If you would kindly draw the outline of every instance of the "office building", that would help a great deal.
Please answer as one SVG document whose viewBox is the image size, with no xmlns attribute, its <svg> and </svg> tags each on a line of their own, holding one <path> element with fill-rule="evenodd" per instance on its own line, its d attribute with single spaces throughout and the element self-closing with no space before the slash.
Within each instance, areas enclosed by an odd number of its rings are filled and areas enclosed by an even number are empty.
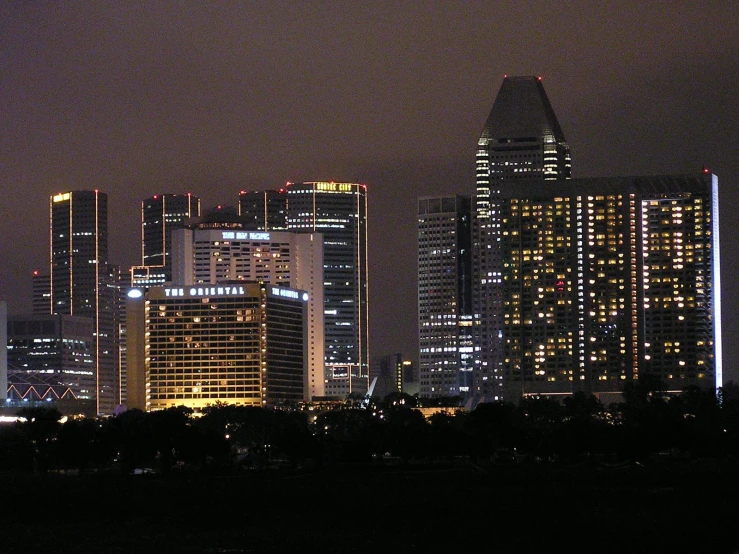
<svg viewBox="0 0 739 554">
<path fill-rule="evenodd" d="M 183 226 L 189 219 L 200 217 L 200 200 L 196 195 L 188 194 L 163 194 L 151 196 L 141 202 L 141 241 L 142 246 L 141 265 L 131 267 L 132 282 L 136 286 L 147 286 L 160 285 L 171 281 L 171 241 L 172 231 Z"/>
<path fill-rule="evenodd" d="M 287 190 L 283 188 L 275 190 L 241 191 L 239 195 L 239 214 L 245 222 L 245 229 L 251 231 L 272 231 L 287 230 Z"/>
<path fill-rule="evenodd" d="M 50 276 L 48 273 L 44 274 L 37 270 L 32 271 L 32 314 L 48 314 L 52 313 L 51 298 L 51 287 Z"/>
<path fill-rule="evenodd" d="M 303 398 L 307 343 L 306 324 L 308 293 L 300 290 L 258 283 L 234 283 L 217 285 L 154 287 L 145 292 L 140 289 L 130 289 L 128 305 L 128 408 L 156 410 L 185 405 L 199 411 L 218 402 L 247 406 L 297 405 Z"/>
<path fill-rule="evenodd" d="M 96 415 L 96 389 L 94 320 L 89 317 L 55 314 L 35 315 L 12 316 L 7 319 L 7 356 L 8 378 L 5 390 L 9 390 L 11 400 L 41 400 L 57 403 L 61 400 L 66 400 L 76 413 L 85 413 L 90 416 Z"/>
<path fill-rule="evenodd" d="M 222 221 L 220 226 L 207 217 L 173 233 L 173 283 L 185 285 L 193 285 L 244 282 L 268 283 L 306 291 L 309 295 L 307 306 L 307 321 L 308 353 L 305 378 L 305 400 L 325 395 L 324 367 L 323 260 L 323 241 L 320 233 L 295 233 L 283 231 L 246 231 L 233 226 L 239 224 L 240 218 Z"/>
<path fill-rule="evenodd" d="M 330 397 L 344 397 L 349 394 L 365 395 L 369 387 L 368 278 L 367 249 L 367 197 L 365 185 L 352 183 L 324 182 L 287 183 L 287 230 L 298 233 L 319 233 L 323 235 L 325 354 L 325 394 Z"/>
<path fill-rule="evenodd" d="M 96 409 L 98 414 L 111 414 L 119 400 L 118 382 L 116 320 L 116 289 L 115 276 L 108 260 L 108 238 L 107 195 L 97 190 L 89 191 L 73 191 L 50 196 L 50 291 L 51 313 L 82 316 L 92 318 L 93 324 L 96 394 Z"/>
<path fill-rule="evenodd" d="M 418 301 L 420 398 L 468 396 L 473 389 L 474 352 L 473 346 L 472 271 L 472 218 L 470 197 L 458 195 L 439 197 L 425 197 L 418 200 Z"/>
</svg>

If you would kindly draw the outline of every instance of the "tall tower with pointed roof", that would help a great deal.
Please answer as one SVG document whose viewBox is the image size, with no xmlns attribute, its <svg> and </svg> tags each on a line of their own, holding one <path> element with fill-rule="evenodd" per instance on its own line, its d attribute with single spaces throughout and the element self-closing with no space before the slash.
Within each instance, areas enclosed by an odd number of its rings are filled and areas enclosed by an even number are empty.
<svg viewBox="0 0 739 554">
<path fill-rule="evenodd" d="M 475 314 L 477 319 L 475 388 L 472 396 L 491 401 L 501 397 L 504 361 L 501 357 L 502 296 L 501 292 L 503 265 L 504 261 L 499 247 L 501 236 L 501 191 L 519 183 L 571 178 L 571 164 L 569 148 L 539 76 L 505 76 L 478 141 L 476 161 L 475 241 L 476 259 L 474 281 Z"/>
<path fill-rule="evenodd" d="M 505 76 L 479 139 L 476 159 L 477 195 L 477 215 L 484 219 L 489 217 L 491 194 L 495 195 L 497 187 L 506 182 L 535 179 L 567 179 L 571 177 L 571 165 L 569 148 L 545 91 L 540 77 L 527 76 L 521 77 L 511 77 Z"/>
</svg>

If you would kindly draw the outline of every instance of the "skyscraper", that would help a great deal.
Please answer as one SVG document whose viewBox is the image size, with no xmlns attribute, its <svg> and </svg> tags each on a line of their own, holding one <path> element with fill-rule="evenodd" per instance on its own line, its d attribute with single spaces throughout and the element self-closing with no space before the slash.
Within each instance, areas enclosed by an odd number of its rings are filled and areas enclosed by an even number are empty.
<svg viewBox="0 0 739 554">
<path fill-rule="evenodd" d="M 164 194 L 151 196 L 141 202 L 141 219 L 142 247 L 141 266 L 134 266 L 131 271 L 134 285 L 147 285 L 160 284 L 171 281 L 171 235 L 173 230 L 182 227 L 188 219 L 200 216 L 200 200 L 196 195 L 188 194 Z"/>
<path fill-rule="evenodd" d="M 502 185 L 528 180 L 570 179 L 571 165 L 568 145 L 539 77 L 510 77 L 506 76 L 498 92 L 478 142 L 476 158 L 476 184 L 474 238 L 475 259 L 473 284 L 474 306 L 477 322 L 475 329 L 475 343 L 477 347 L 474 396 L 479 399 L 492 400 L 502 396 L 503 360 L 500 356 L 501 350 L 502 301 L 501 280 L 504 258 L 498 246 L 501 239 L 501 215 L 500 194 Z"/>
<path fill-rule="evenodd" d="M 268 230 L 277 231 L 287 229 L 287 189 L 278 189 L 276 190 L 246 191 L 241 191 L 239 195 L 239 214 L 245 222 L 245 229 L 251 231 L 264 231 Z"/>
<path fill-rule="evenodd" d="M 287 183 L 288 199 L 287 222 L 288 230 L 300 233 L 319 233 L 323 234 L 324 278 L 325 365 L 326 395 L 331 396 L 343 396 L 350 393 L 366 394 L 369 384 L 368 282 L 367 245 L 367 197 L 365 185 L 352 183 L 322 182 Z"/>
<path fill-rule="evenodd" d="M 472 218 L 470 197 L 458 195 L 441 197 L 425 197 L 418 200 L 418 297 L 420 398 L 459 396 L 467 397 L 473 389 L 473 365 L 472 254 L 471 234 L 472 228 Z"/>
<path fill-rule="evenodd" d="M 578 391 L 600 395 L 618 395 L 626 383 L 650 376 L 658 379 L 667 391 L 679 391 L 690 384 L 712 389 L 722 384 L 718 202 L 718 179 L 710 174 L 571 179 L 568 147 L 538 78 L 505 78 L 478 144 L 474 298 L 477 328 L 474 393 L 478 398 L 515 400 L 525 395 L 568 395 Z"/>
<path fill-rule="evenodd" d="M 118 400 L 116 313 L 116 288 L 115 277 L 108 261 L 107 195 L 99 190 L 89 191 L 74 191 L 57 194 L 50 197 L 50 251 L 51 313 L 83 316 L 91 318 L 93 322 L 97 413 L 111 414 Z"/>
<path fill-rule="evenodd" d="M 626 383 L 649 375 L 659 380 L 667 391 L 678 392 L 689 384 L 711 389 L 721 385 L 720 289 L 717 178 L 709 174 L 578 179 L 552 182 L 552 189 L 535 182 L 521 182 L 501 189 L 501 238 L 498 248 L 504 261 L 500 289 L 501 336 L 500 354 L 503 364 L 503 396 L 509 399 L 529 394 L 571 394 L 578 391 L 599 395 L 620 393 Z"/>
</svg>

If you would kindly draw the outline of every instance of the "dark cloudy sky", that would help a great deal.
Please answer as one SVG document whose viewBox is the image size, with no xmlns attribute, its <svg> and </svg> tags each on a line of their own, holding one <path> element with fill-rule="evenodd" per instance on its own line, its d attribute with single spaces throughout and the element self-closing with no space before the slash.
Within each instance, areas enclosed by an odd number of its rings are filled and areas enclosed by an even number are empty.
<svg viewBox="0 0 739 554">
<path fill-rule="evenodd" d="M 111 261 L 126 266 L 140 262 L 140 200 L 152 194 L 190 192 L 200 195 L 205 205 L 236 204 L 239 190 L 278 187 L 287 181 L 338 180 L 366 183 L 369 197 L 371 357 L 399 351 L 416 358 L 416 199 L 426 194 L 473 193 L 475 144 L 504 75 L 540 75 L 571 148 L 575 177 L 699 172 L 704 165 L 718 175 L 720 184 L 726 373 L 736 380 L 739 296 L 737 252 L 739 244 L 739 4 L 735 1 L 428 1 L 376 2 L 261 1 L 247 2 L 87 1 L 47 2 L 6 0 L 0 4 L 0 189 L 3 199 L 0 217 L 0 298 L 8 301 L 11 314 L 30 312 L 30 273 L 48 267 L 48 196 L 59 191 L 98 188 L 109 194 Z"/>
</svg>

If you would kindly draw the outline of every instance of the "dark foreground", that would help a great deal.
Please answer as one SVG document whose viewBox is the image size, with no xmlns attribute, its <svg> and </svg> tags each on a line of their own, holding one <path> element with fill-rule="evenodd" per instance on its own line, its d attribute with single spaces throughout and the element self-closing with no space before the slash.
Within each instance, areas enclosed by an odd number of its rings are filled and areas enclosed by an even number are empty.
<svg viewBox="0 0 739 554">
<path fill-rule="evenodd" d="M 739 464 L 731 460 L 719 462 L 701 461 L 619 466 L 559 466 L 544 464 L 481 467 L 461 462 L 451 465 L 345 467 L 306 472 L 278 471 L 232 475 L 202 475 L 190 474 L 117 476 L 113 475 L 1 475 L 3 485 L 0 553 L 9 554 L 38 552 L 94 554 L 101 553 L 349 553 L 586 552 L 601 553 L 672 552 L 739 553 Z"/>
</svg>

